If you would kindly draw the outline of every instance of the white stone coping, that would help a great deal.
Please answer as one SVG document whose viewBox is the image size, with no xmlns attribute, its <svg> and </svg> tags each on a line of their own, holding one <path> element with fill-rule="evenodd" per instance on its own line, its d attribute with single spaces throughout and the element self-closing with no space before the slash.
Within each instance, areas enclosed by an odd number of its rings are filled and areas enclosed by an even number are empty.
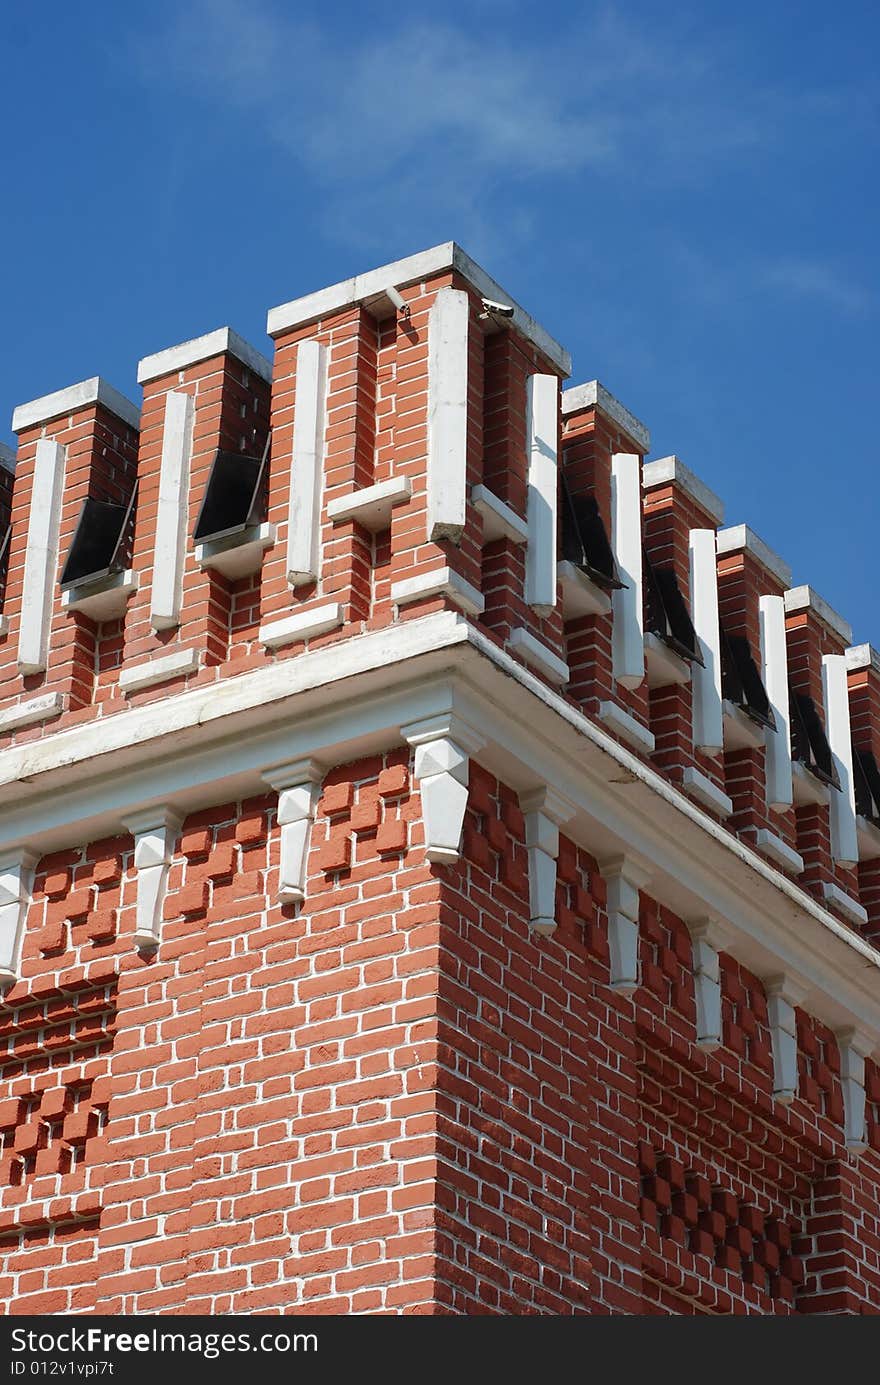
<svg viewBox="0 0 880 1385">
<path fill-rule="evenodd" d="M 650 449 L 650 433 L 647 427 L 639 420 L 609 391 L 596 379 L 580 385 L 570 387 L 562 392 L 562 414 L 564 418 L 571 414 L 593 407 L 598 407 L 609 417 L 613 419 L 639 446 L 639 450 L 645 455 Z"/>
<path fill-rule="evenodd" d="M 5 733 L 51 719 L 60 715 L 64 708 L 64 696 L 59 692 L 51 692 L 14 705 L 0 712 L 0 735 Z"/>
<path fill-rule="evenodd" d="M 276 527 L 266 521 L 258 525 L 252 525 L 238 532 L 207 540 L 194 546 L 194 560 L 199 567 L 216 571 L 233 582 L 260 569 L 265 552 L 274 544 L 276 537 Z"/>
<path fill-rule="evenodd" d="M 521 518 L 507 503 L 502 500 L 483 484 L 479 484 L 472 487 L 470 495 L 471 502 L 483 519 L 483 542 L 488 543 L 504 538 L 515 544 L 525 543 L 528 539 L 528 527 L 525 519 Z"/>
<path fill-rule="evenodd" d="M 327 517 L 334 522 L 354 521 L 372 532 L 380 532 L 390 524 L 392 507 L 407 502 L 412 496 L 412 479 L 406 475 L 399 475 L 367 487 L 356 489 L 329 502 L 327 506 Z"/>
<path fill-rule="evenodd" d="M 344 610 L 341 603 L 330 603 L 284 617 L 261 626 L 259 632 L 260 643 L 273 650 L 295 642 L 304 641 L 330 631 L 343 624 Z"/>
<path fill-rule="evenodd" d="M 642 482 L 643 490 L 666 484 L 674 484 L 687 494 L 706 511 L 716 525 L 723 523 L 724 517 L 724 502 L 674 454 L 645 464 L 642 471 Z"/>
<path fill-rule="evenodd" d="M 779 581 L 784 588 L 790 588 L 792 574 L 790 566 L 774 551 L 747 525 L 742 524 L 725 528 L 718 531 L 716 541 L 718 555 L 744 551 L 751 553 L 762 566 Z"/>
<path fill-rule="evenodd" d="M 859 902 L 855 900 L 835 883 L 830 881 L 824 881 L 822 885 L 822 893 L 826 904 L 831 908 L 835 909 L 853 925 L 863 927 L 868 923 L 868 914 L 866 910 Z"/>
<path fill-rule="evenodd" d="M 454 242 L 450 241 L 343 281 L 270 309 L 267 318 L 267 332 L 272 338 L 355 304 L 383 298 L 389 288 L 399 288 L 420 282 L 449 270 L 460 273 L 481 296 L 511 305 L 514 310 L 511 322 L 565 377 L 571 373 L 570 354 L 527 313 L 478 265 Z"/>
<path fill-rule="evenodd" d="M 633 748 L 644 753 L 651 754 L 655 748 L 655 737 L 640 721 L 616 703 L 610 700 L 600 702 L 597 715 L 599 720 L 608 728 Z"/>
<path fill-rule="evenodd" d="M 848 670 L 854 671 L 866 668 L 871 668 L 880 673 L 880 652 L 868 643 L 849 647 L 845 651 L 846 666 Z"/>
<path fill-rule="evenodd" d="M 518 655 L 523 661 L 546 677 L 551 683 L 561 686 L 568 683 L 570 676 L 569 666 L 540 640 L 524 627 L 516 627 L 512 631 L 507 643 L 508 650 Z"/>
<path fill-rule="evenodd" d="M 707 776 L 693 766 L 685 766 L 682 776 L 682 787 L 685 793 L 707 808 L 723 817 L 729 816 L 733 810 L 733 804 L 730 798 Z"/>
<path fill-rule="evenodd" d="M 557 563 L 557 579 L 562 599 L 561 603 L 564 622 L 590 615 L 604 615 L 611 612 L 612 604 L 609 593 L 592 580 L 587 573 L 568 560 L 563 560 Z"/>
<path fill-rule="evenodd" d="M 272 364 L 267 358 L 231 328 L 227 326 L 170 347 L 142 358 L 138 364 L 137 379 L 140 384 L 187 367 L 223 353 L 231 354 L 264 380 L 272 381 Z"/>
<path fill-rule="evenodd" d="M 17 458 L 15 450 L 5 444 L 0 443 L 0 466 L 13 473 L 15 472 Z"/>
<path fill-rule="evenodd" d="M 765 828 L 758 828 L 756 835 L 755 844 L 757 849 L 769 859 L 784 870 L 797 874 L 803 873 L 804 863 L 802 856 L 792 848 L 780 837 L 769 829 Z"/>
<path fill-rule="evenodd" d="M 849 646 L 852 642 L 852 629 L 848 622 L 808 585 L 803 585 L 786 590 L 784 594 L 784 604 L 786 613 L 792 613 L 811 608 L 820 620 L 834 633 L 838 635 Z"/>
<path fill-rule="evenodd" d="M 118 417 L 132 429 L 138 430 L 140 426 L 140 409 L 101 377 L 92 377 L 63 389 L 19 405 L 13 410 L 12 429 L 16 433 L 56 418 L 65 416 L 96 403 L 100 404 Z"/>
<path fill-rule="evenodd" d="M 481 615 L 485 604 L 481 593 L 470 583 L 449 567 L 432 569 L 393 583 L 391 587 L 391 600 L 399 606 L 434 596 L 445 595 L 467 614 Z"/>
<path fill-rule="evenodd" d="M 67 611 L 78 611 L 97 621 L 117 618 L 123 614 L 128 600 L 138 588 L 138 575 L 131 569 L 104 575 L 99 578 L 87 579 L 72 583 L 62 590 L 62 610 Z"/>
<path fill-rule="evenodd" d="M 122 669 L 119 679 L 119 690 L 127 694 L 177 678 L 198 670 L 201 662 L 200 652 L 192 646 L 175 650 L 167 655 L 151 659 L 130 667 Z"/>
</svg>

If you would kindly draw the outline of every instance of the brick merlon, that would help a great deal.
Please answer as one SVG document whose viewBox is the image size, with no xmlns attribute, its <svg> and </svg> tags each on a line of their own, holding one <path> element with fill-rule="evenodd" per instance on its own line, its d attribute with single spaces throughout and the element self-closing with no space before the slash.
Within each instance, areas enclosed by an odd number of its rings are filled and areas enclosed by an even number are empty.
<svg viewBox="0 0 880 1385">
<path fill-rule="evenodd" d="M 140 409 L 100 376 L 91 378 L 17 406 L 14 410 L 12 418 L 12 430 L 17 433 L 96 403 L 100 404 L 136 431 L 140 423 Z"/>
<path fill-rule="evenodd" d="M 718 524 L 722 523 L 724 518 L 724 502 L 704 483 L 674 454 L 648 463 L 643 467 L 642 480 L 643 489 L 647 490 L 659 485 L 674 484 L 690 496 Z"/>
<path fill-rule="evenodd" d="M 813 610 L 816 616 L 833 632 L 843 639 L 848 646 L 852 643 L 852 629 L 847 621 L 807 584 L 787 590 L 784 594 L 785 611 L 788 614 L 807 609 Z"/>
<path fill-rule="evenodd" d="M 562 410 L 563 418 L 585 409 L 597 407 L 618 424 L 638 445 L 643 454 L 650 450 L 650 433 L 647 427 L 639 420 L 608 390 L 597 379 L 564 390 L 562 396 Z"/>
<path fill-rule="evenodd" d="M 267 358 L 230 327 L 226 326 L 198 337 L 183 342 L 142 358 L 138 365 L 137 377 L 138 383 L 142 384 L 161 376 L 225 353 L 232 355 L 265 381 L 272 381 L 272 364 Z"/>
<path fill-rule="evenodd" d="M 450 241 L 280 305 L 268 310 L 267 331 L 272 338 L 359 303 L 369 308 L 386 303 L 388 288 L 398 289 L 420 282 L 449 270 L 457 272 L 482 296 L 497 302 L 507 302 L 513 309 L 512 323 L 566 378 L 571 372 L 571 354 L 523 309 L 455 242 Z"/>
<path fill-rule="evenodd" d="M 746 550 L 770 573 L 777 578 L 785 588 L 790 588 L 792 574 L 790 566 L 774 551 L 747 525 L 741 524 L 720 530 L 717 535 L 717 551 L 719 556 Z"/>
</svg>

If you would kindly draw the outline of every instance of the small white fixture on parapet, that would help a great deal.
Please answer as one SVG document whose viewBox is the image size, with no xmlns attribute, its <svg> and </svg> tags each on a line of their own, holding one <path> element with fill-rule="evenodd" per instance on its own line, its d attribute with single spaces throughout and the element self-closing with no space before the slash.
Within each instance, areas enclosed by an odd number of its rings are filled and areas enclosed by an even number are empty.
<svg viewBox="0 0 880 1385">
<path fill-rule="evenodd" d="M 803 984 L 788 976 L 776 975 L 764 979 L 764 987 L 767 998 L 768 1013 L 773 1061 L 773 1098 L 783 1103 L 788 1103 L 796 1097 L 798 1088 L 797 1037 L 795 1007 L 801 1004 L 808 990 Z"/>
<path fill-rule="evenodd" d="M 710 529 L 692 529 L 689 534 L 690 586 L 692 619 L 703 664 L 694 663 L 692 672 L 693 694 L 693 744 L 699 751 L 712 756 L 719 755 L 723 748 L 723 722 L 721 668 L 721 648 L 717 580 L 715 531 Z"/>
<path fill-rule="evenodd" d="M 620 578 L 624 585 L 612 593 L 612 670 L 615 680 L 623 686 L 632 689 L 641 685 L 645 675 L 641 491 L 639 454 L 615 453 L 611 460 L 611 543 Z"/>
<path fill-rule="evenodd" d="M 168 872 L 182 820 L 179 814 L 167 806 L 159 806 L 133 815 L 123 820 L 123 824 L 133 835 L 135 844 L 134 861 L 137 877 L 136 920 L 134 943 L 136 950 L 155 950 L 160 944 L 163 910 L 167 887 Z"/>
<path fill-rule="evenodd" d="M 31 898 L 35 867 L 39 858 L 37 854 L 25 848 L 20 848 L 0 859 L 0 987 L 8 987 L 19 979 L 20 963 L 26 918 Z"/>
<path fill-rule="evenodd" d="M 406 475 L 399 475 L 373 485 L 354 490 L 329 502 L 327 506 L 328 519 L 334 523 L 353 522 L 372 533 L 378 533 L 390 527 L 393 506 L 406 503 L 411 498 L 412 488 L 410 477 Z"/>
<path fill-rule="evenodd" d="M 277 820 L 281 830 L 278 899 L 281 904 L 299 903 L 304 900 L 306 891 L 308 850 L 325 770 L 310 758 L 266 769 L 262 776 L 270 786 L 278 792 Z"/>
<path fill-rule="evenodd" d="M 427 486 L 427 539 L 434 542 L 444 539 L 456 542 L 461 538 L 466 520 L 467 474 L 468 341 L 470 305 L 467 292 L 444 286 L 438 292 L 428 315 Z"/>
<path fill-rule="evenodd" d="M 692 961 L 696 1007 L 696 1041 L 698 1046 L 708 1051 L 718 1047 L 722 1041 L 722 1016 L 719 953 L 725 944 L 725 933 L 722 925 L 712 917 L 687 922 L 692 944 Z"/>
<path fill-rule="evenodd" d="M 482 747 L 484 740 L 456 716 L 446 713 L 401 728 L 404 739 L 415 749 L 414 776 L 418 783 L 421 798 L 427 860 L 441 864 L 447 864 L 458 860 L 464 819 L 468 798 L 469 756 Z"/>
<path fill-rule="evenodd" d="M 317 580 L 320 574 L 320 533 L 325 444 L 328 348 L 314 338 L 300 342 L 297 352 L 296 379 L 296 400 L 289 498 L 286 565 L 288 581 L 294 586 L 306 585 Z"/>
<path fill-rule="evenodd" d="M 766 729 L 765 734 L 766 797 L 769 808 L 783 812 L 793 804 L 792 764 L 790 738 L 790 713 L 784 600 L 781 596 L 763 595 L 759 598 L 759 613 L 762 671 L 765 688 L 775 724 L 775 730 Z"/>
<path fill-rule="evenodd" d="M 547 615 L 555 608 L 557 596 L 557 552 L 559 381 L 555 375 L 535 374 L 529 376 L 527 384 L 527 515 L 528 543 L 526 553 L 525 600 L 540 614 Z"/>
<path fill-rule="evenodd" d="M 610 977 L 610 985 L 614 990 L 629 991 L 638 988 L 640 976 L 639 955 L 639 891 L 647 885 L 650 876 L 648 872 L 627 857 L 616 857 L 600 863 L 600 871 L 606 882 Z"/>
<path fill-rule="evenodd" d="M 43 671 L 47 664 L 53 590 L 59 554 L 59 536 L 65 467 L 65 449 L 53 439 L 41 438 L 36 445 L 32 499 L 27 535 L 23 580 L 22 602 L 17 662 L 19 671 L 24 676 Z"/>
<path fill-rule="evenodd" d="M 840 1073 L 844 1110 L 844 1137 L 847 1148 L 856 1155 L 867 1147 L 865 1073 L 865 1059 L 870 1055 L 874 1046 L 870 1038 L 853 1028 L 838 1030 L 836 1035 L 840 1057 Z"/>
<path fill-rule="evenodd" d="M 557 927 L 556 910 L 557 862 L 559 851 L 559 827 L 574 816 L 574 806 L 550 788 L 540 788 L 520 795 L 520 804 L 525 820 L 525 834 L 529 865 L 530 931 L 545 936 L 551 936 Z"/>
</svg>

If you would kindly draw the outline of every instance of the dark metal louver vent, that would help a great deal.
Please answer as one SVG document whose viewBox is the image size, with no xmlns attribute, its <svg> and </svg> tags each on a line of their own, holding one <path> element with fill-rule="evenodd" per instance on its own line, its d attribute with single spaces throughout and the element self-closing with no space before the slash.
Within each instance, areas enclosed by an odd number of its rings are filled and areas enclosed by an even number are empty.
<svg viewBox="0 0 880 1385">
<path fill-rule="evenodd" d="M 200 543 L 234 534 L 262 522 L 265 517 L 265 490 L 263 482 L 268 445 L 268 441 L 262 458 L 221 450 L 215 453 L 193 535 L 194 541 Z"/>
<path fill-rule="evenodd" d="M 854 748 L 853 761 L 855 796 L 857 813 L 880 826 L 880 770 L 872 751 Z"/>
<path fill-rule="evenodd" d="M 130 524 L 137 487 L 127 505 L 87 497 L 83 503 L 61 576 L 62 586 L 97 578 L 123 570 L 126 564 L 127 548 L 130 537 Z"/>
<path fill-rule="evenodd" d="M 743 636 L 728 634 L 721 626 L 721 665 L 723 697 L 741 709 L 756 722 L 771 729 L 775 729 L 775 721 L 758 667 L 752 655 L 748 639 Z"/>
<path fill-rule="evenodd" d="M 676 577 L 673 568 L 654 566 L 646 551 L 643 556 L 645 579 L 645 610 L 646 630 L 655 635 L 683 658 L 704 665 L 693 624 Z"/>
<path fill-rule="evenodd" d="M 608 590 L 620 588 L 624 585 L 620 579 L 613 553 L 595 497 L 591 495 L 572 497 L 564 475 L 561 480 L 562 517 L 561 557 L 584 572 L 598 585 Z"/>
<path fill-rule="evenodd" d="M 839 781 L 834 765 L 831 751 L 820 715 L 812 698 L 807 694 L 793 693 L 790 700 L 791 718 L 791 748 L 793 758 L 801 763 L 820 780 L 839 789 Z"/>
</svg>

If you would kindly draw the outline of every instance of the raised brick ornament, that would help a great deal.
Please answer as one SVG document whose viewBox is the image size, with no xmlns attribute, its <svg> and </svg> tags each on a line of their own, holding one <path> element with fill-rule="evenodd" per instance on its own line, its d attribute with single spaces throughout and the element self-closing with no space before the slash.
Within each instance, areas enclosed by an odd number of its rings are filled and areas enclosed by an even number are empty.
<svg viewBox="0 0 880 1385">
<path fill-rule="evenodd" d="M 0 447 L 0 1302 L 7 1313 L 801 1314 L 880 1311 L 880 951 L 880 658 L 743 522 L 724 528 L 723 504 L 677 455 L 649 461 L 649 430 L 596 379 L 567 388 L 569 354 L 456 245 L 446 244 L 271 309 L 272 361 L 227 326 L 143 358 L 141 408 L 95 377 L 15 409 L 18 455 Z"/>
</svg>

